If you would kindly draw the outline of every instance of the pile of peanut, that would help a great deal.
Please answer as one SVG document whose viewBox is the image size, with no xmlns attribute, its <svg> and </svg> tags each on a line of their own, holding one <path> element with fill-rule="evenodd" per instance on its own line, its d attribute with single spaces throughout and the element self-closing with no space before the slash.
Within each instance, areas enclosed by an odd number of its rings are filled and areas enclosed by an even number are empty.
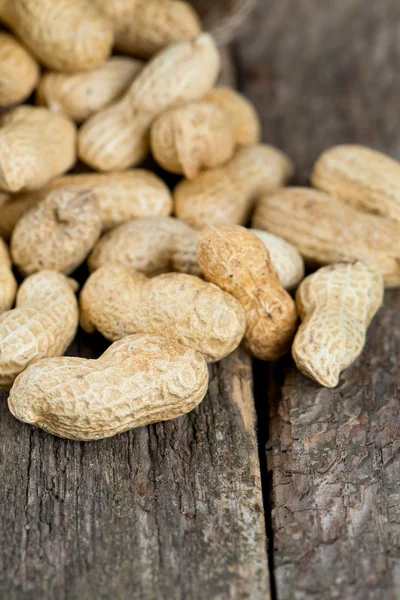
<svg viewBox="0 0 400 600">
<path fill-rule="evenodd" d="M 253 357 L 272 362 L 290 351 L 299 370 L 323 386 L 336 387 L 341 373 L 361 354 L 369 324 L 383 301 L 384 287 L 400 286 L 400 164 L 376 151 L 352 144 L 327 149 L 314 164 L 310 188 L 286 187 L 295 171 L 290 159 L 275 148 L 260 143 L 261 124 L 253 105 L 234 89 L 216 86 L 220 68 L 220 53 L 210 34 L 202 33 L 199 19 L 189 4 L 176 0 L 12 0 L 0 0 L 0 109 L 0 355 L 0 387 L 9 391 L 9 408 L 16 418 L 67 439 L 94 440 L 189 412 L 205 397 L 208 385 L 208 362 L 220 361 L 242 344 Z M 98 331 L 112 344 L 98 360 L 62 356 L 76 335 L 79 324 L 87 333 Z M 181 177 L 172 191 L 158 174 L 138 167 L 151 153 L 158 173 L 169 172 Z M 68 277 L 86 261 L 90 273 L 78 296 L 78 283 Z"/>
</svg>

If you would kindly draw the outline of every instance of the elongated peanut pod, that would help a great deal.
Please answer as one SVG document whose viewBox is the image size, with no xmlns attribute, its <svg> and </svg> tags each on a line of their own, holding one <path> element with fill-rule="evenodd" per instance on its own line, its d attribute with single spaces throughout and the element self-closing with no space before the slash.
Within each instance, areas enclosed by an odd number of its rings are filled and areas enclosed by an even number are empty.
<svg viewBox="0 0 400 600">
<path fill-rule="evenodd" d="M 24 370 L 29 365 L 44 357 L 55 356 L 63 354 L 75 336 L 78 324 L 78 304 L 74 293 L 77 286 L 76 282 L 57 272 L 44 270 L 29 277 L 23 282 L 18 291 L 16 301 L 16 308 L 0 314 L 0 387 L 4 389 L 10 389 L 16 376 Z"/>
<path fill-rule="evenodd" d="M 200 33 L 200 22 L 193 8 L 186 2 L 174 0 L 120 0 L 114 3 L 107 0 L 94 0 L 95 4 L 113 23 L 115 35 L 115 48 L 124 53 L 147 58 L 152 56 L 173 42 L 191 39 Z"/>
<path fill-rule="evenodd" d="M 42 77 L 37 90 L 36 99 L 38 104 L 46 106 L 54 112 L 64 114 L 76 122 L 80 123 L 119 98 L 126 90 L 143 67 L 142 61 L 127 57 L 120 57 L 114 56 L 101 66 L 94 70 L 80 73 L 72 73 L 46 72 Z"/>
<path fill-rule="evenodd" d="M 97 8 L 91 0 L 1 0 L 0 5 L 0 20 L 7 24 L 42 63 L 50 69 L 74 72 L 96 68 L 104 62 L 110 53 L 113 41 L 113 32 L 111 23 Z"/>
<path fill-rule="evenodd" d="M 366 331 L 373 317 L 383 301 L 383 282 L 380 274 L 360 261 L 337 263 L 322 268 L 305 279 L 297 290 L 296 297 L 296 304 L 302 322 L 297 333 L 293 344 L 292 353 L 297 366 L 301 372 L 326 387 L 336 387 L 341 371 L 353 363 L 360 354 L 365 343 Z"/>
<path fill-rule="evenodd" d="M 178 42 L 168 47 L 153 58 L 134 81 L 121 100 L 93 116 L 81 128 L 78 140 L 78 149 L 80 158 L 95 169 L 104 171 L 121 170 L 138 163 L 145 157 L 149 149 L 150 126 L 155 117 L 170 108 L 201 97 L 214 85 L 220 66 L 220 56 L 214 41 L 208 34 L 203 34 L 191 41 Z"/>
<path fill-rule="evenodd" d="M 26 105 L 17 108 L 5 114 L 0 121 L 0 189 L 10 192 L 17 192 L 24 189 L 32 190 L 42 187 L 55 177 L 70 169 L 76 161 L 76 129 L 73 123 L 63 116 L 55 114 L 44 108 L 34 107 Z"/>
<path fill-rule="evenodd" d="M 275 270 L 270 260 L 269 253 L 260 239 L 250 231 L 240 226 L 205 227 L 200 233 L 197 251 L 199 264 L 206 279 L 219 286 L 238 300 L 243 307 L 246 315 L 246 331 L 243 342 L 251 354 L 263 360 L 274 360 L 288 352 L 295 333 L 297 322 L 297 315 L 294 302 L 288 293 L 282 288 Z"/>
<path fill-rule="evenodd" d="M 13 415 L 20 420 L 41 428 L 54 435 L 70 439 L 86 441 L 109 437 L 132 428 L 170 419 L 186 414 L 199 404 L 207 392 L 208 380 L 207 364 L 199 353 L 175 341 L 152 335 L 132 335 L 114 343 L 96 360 L 74 357 L 44 359 L 29 367 L 16 379 L 9 396 L 8 405 Z"/>
<path fill-rule="evenodd" d="M 13 274 L 12 269 L 11 261 L 8 248 L 4 240 L 0 238 L 0 313 L 11 308 L 14 302 L 17 289 L 17 283 Z"/>
<path fill-rule="evenodd" d="M 286 184 L 293 173 L 293 166 L 290 160 L 278 150 L 270 146 L 260 145 L 242 147 L 237 151 L 232 159 L 224 166 L 202 172 L 192 180 L 182 180 L 174 189 L 175 215 L 193 227 L 200 229 L 206 225 L 245 224 L 250 216 L 256 199 L 263 194 L 272 192 Z"/>
<path fill-rule="evenodd" d="M 12 36 L 4 32 L 0 32 L 0 107 L 4 107 L 15 103 L 19 103 L 23 101 L 31 94 L 37 83 L 40 75 L 39 65 L 29 52 L 25 49 L 23 45 Z"/>
<path fill-rule="evenodd" d="M 312 182 L 313 186 L 332 195 L 356 208 L 388 217 L 400 222 L 400 163 L 384 154 L 360 145 L 348 145 L 344 144 L 330 148 L 321 154 L 314 166 L 312 176 Z"/>
<path fill-rule="evenodd" d="M 158 334 L 177 340 L 199 351 L 210 361 L 220 360 L 234 350 L 239 344 L 244 334 L 245 324 L 243 309 L 235 299 L 218 288 L 194 276 L 178 273 L 169 273 L 148 279 L 140 273 L 117 264 L 107 263 L 94 272 L 85 283 L 80 296 L 81 326 L 88 332 L 99 331 L 108 339 L 113 341 L 130 334 L 144 332 Z"/>
<path fill-rule="evenodd" d="M 283 238 L 297 248 L 307 262 L 313 265 L 324 265 L 348 259 L 358 259 L 367 263 L 382 273 L 387 287 L 400 287 L 400 227 L 398 223 L 390 219 L 362 212 L 339 200 L 334 197 L 315 190 L 291 187 L 261 198 L 257 205 L 253 218 L 253 226 L 270 232 Z"/>
<path fill-rule="evenodd" d="M 250 229 L 263 243 L 268 250 L 272 264 L 276 270 L 280 283 L 285 289 L 290 290 L 295 289 L 304 277 L 305 268 L 303 258 L 296 248 L 281 238 L 273 234 L 260 230 L 254 229 Z"/>
</svg>

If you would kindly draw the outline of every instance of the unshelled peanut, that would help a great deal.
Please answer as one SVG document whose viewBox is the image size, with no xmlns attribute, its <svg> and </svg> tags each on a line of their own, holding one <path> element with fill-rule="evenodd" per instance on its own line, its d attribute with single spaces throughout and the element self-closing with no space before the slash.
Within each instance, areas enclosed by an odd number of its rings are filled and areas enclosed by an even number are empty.
<svg viewBox="0 0 400 600">
<path fill-rule="evenodd" d="M 305 279 L 298 288 L 296 295 L 296 304 L 302 322 L 297 333 L 293 344 L 292 353 L 297 366 L 301 372 L 326 387 L 335 387 L 338 383 L 341 371 L 353 363 L 360 354 L 365 343 L 366 331 L 373 317 L 382 303 L 383 297 L 383 282 L 380 274 L 360 261 L 336 263 L 322 268 Z"/>
<path fill-rule="evenodd" d="M 42 187 L 53 178 L 70 169 L 76 161 L 76 129 L 73 123 L 62 115 L 57 115 L 44 108 L 25 105 L 14 109 L 5 114 L 0 120 L 0 189 L 10 192 L 17 192 L 24 189 L 36 189 Z"/>
<path fill-rule="evenodd" d="M 11 251 L 13 261 L 23 275 L 26 276 L 42 269 L 50 269 L 69 274 L 83 262 L 100 236 L 102 227 L 100 212 L 96 196 L 90 191 L 63 188 L 50 191 L 45 198 L 20 218 L 13 232 L 11 240 Z"/>
<path fill-rule="evenodd" d="M 4 389 L 10 389 L 16 376 L 24 370 L 27 366 L 40 359 L 46 357 L 62 355 L 74 338 L 78 325 L 78 306 L 75 293 L 77 286 L 76 282 L 57 272 L 44 270 L 27 278 L 18 289 L 16 300 L 16 308 L 2 313 L 0 317 L 0 387 Z"/>
<path fill-rule="evenodd" d="M 11 35 L 0 31 L 0 108 L 24 101 L 32 92 L 36 86 L 39 79 L 40 72 L 39 65 L 29 52 L 24 48 L 22 44 Z"/>
<path fill-rule="evenodd" d="M 95 169 L 105 171 L 120 170 L 138 163 L 146 156 L 149 150 L 149 135 L 151 123 L 158 115 L 175 106 L 202 97 L 215 83 L 220 66 L 220 56 L 214 41 L 209 34 L 203 34 L 190 41 L 178 42 L 169 46 L 153 58 L 133 82 L 121 100 L 100 111 L 85 122 L 80 131 L 78 141 L 78 151 L 81 159 Z"/>
<path fill-rule="evenodd" d="M 37 103 L 46 106 L 51 110 L 65 115 L 76 122 L 80 123 L 118 99 L 126 90 L 143 67 L 142 61 L 127 57 L 114 56 L 95 70 L 77 73 L 46 72 L 42 77 L 36 92 Z"/>
<path fill-rule="evenodd" d="M 332 195 L 356 208 L 382 215 L 400 222 L 400 163 L 381 153 L 363 146 L 344 144 L 330 148 L 323 152 L 315 163 L 312 175 L 312 182 L 313 186 Z"/>
<path fill-rule="evenodd" d="M 198 230 L 193 229 L 178 219 L 171 217 L 143 217 L 125 223 L 103 235 L 96 245 L 88 259 L 89 268 L 92 272 L 107 262 L 119 263 L 127 268 L 136 270 L 148 276 L 152 276 L 167 272 L 174 271 L 197 275 L 201 275 L 196 255 L 196 249 L 198 234 Z"/>
<path fill-rule="evenodd" d="M 54 435 L 75 440 L 87 441 L 109 437 L 132 428 L 175 418 L 189 412 L 198 405 L 207 392 L 208 378 L 207 365 L 200 353 L 177 342 L 153 335 L 132 335 L 114 343 L 96 360 L 74 357 L 65 357 L 44 359 L 30 366 L 16 379 L 9 396 L 8 405 L 13 415 L 22 421 L 41 428 Z"/>
<path fill-rule="evenodd" d="M 272 263 L 277 273 L 280 283 L 285 289 L 290 290 L 295 289 L 304 277 L 305 268 L 303 258 L 296 248 L 281 238 L 265 231 L 254 229 L 250 229 L 263 243 L 267 249 Z"/>
<path fill-rule="evenodd" d="M 17 283 L 13 274 L 12 269 L 11 261 L 7 244 L 0 237 L 0 313 L 11 308 L 14 302 L 17 289 Z"/>
<path fill-rule="evenodd" d="M 10 27 L 38 59 L 42 63 L 50 69 L 74 72 L 96 68 L 104 62 L 110 53 L 113 41 L 113 31 L 111 22 L 100 12 L 91 0 L 0 0 L 0 20 Z"/>
<path fill-rule="evenodd" d="M 205 227 L 200 233 L 197 251 L 199 264 L 206 279 L 216 284 L 237 299 L 243 307 L 246 315 L 246 332 L 244 338 L 244 345 L 252 355 L 263 360 L 274 360 L 289 351 L 297 325 L 297 315 L 294 302 L 290 296 L 282 287 L 264 244 L 255 234 L 241 226 Z"/>
<path fill-rule="evenodd" d="M 89 333 L 97 330 L 108 339 L 113 341 L 134 333 L 149 333 L 162 335 L 185 344 L 202 353 L 208 361 L 217 361 L 228 355 L 239 345 L 245 330 L 245 315 L 242 307 L 237 300 L 217 287 L 194 276 L 180 273 L 168 273 L 149 279 L 139 272 L 128 269 L 118 264 L 107 263 L 89 276 L 80 294 L 80 319 L 82 328 Z"/>
<path fill-rule="evenodd" d="M 270 193 L 287 183 L 293 172 L 293 166 L 289 159 L 282 153 L 273 147 L 262 144 L 240 148 L 226 165 L 200 173 L 194 180 L 182 180 L 174 189 L 175 215 L 192 226 L 199 229 L 207 225 L 242 224 L 246 223 L 252 211 L 256 199 L 263 194 Z"/>
<path fill-rule="evenodd" d="M 283 238 L 296 247 L 311 267 L 316 264 L 323 265 L 342 261 L 348 259 L 359 259 L 369 264 L 382 273 L 386 287 L 400 287 L 400 231 L 399 224 L 390 219 L 376 215 L 369 214 L 359 211 L 348 204 L 322 192 L 305 188 L 285 188 L 269 196 L 262 197 L 258 203 L 253 218 L 253 227 L 269 231 Z"/>
</svg>

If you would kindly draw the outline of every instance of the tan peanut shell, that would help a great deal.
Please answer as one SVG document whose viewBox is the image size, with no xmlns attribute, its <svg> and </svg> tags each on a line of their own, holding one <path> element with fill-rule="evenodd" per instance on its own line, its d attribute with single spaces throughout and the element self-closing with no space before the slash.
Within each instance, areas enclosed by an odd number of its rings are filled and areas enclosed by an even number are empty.
<svg viewBox="0 0 400 600">
<path fill-rule="evenodd" d="M 156 161 L 167 171 L 183 175 L 189 179 L 196 177 L 200 170 L 207 168 L 214 168 L 224 163 L 232 157 L 235 147 L 231 126 L 225 113 L 220 109 L 212 104 L 200 102 L 185 105 L 164 113 L 155 120 L 151 129 L 151 150 Z"/>
<path fill-rule="evenodd" d="M 12 269 L 11 261 L 7 244 L 0 237 L 0 312 L 10 309 L 13 305 L 17 289 L 17 283 L 13 274 Z M 0 348 L 0 355 L 1 353 L 1 346 Z"/>
<path fill-rule="evenodd" d="M 90 191 L 64 188 L 50 191 L 45 198 L 21 217 L 14 230 L 11 240 L 11 251 L 13 261 L 24 277 L 42 269 L 50 269 L 69 274 L 83 262 L 100 236 L 102 227 L 100 212 L 95 194 Z"/>
<path fill-rule="evenodd" d="M 253 218 L 253 227 L 269 231 L 283 238 L 297 248 L 307 263 L 324 265 L 348 259 L 359 259 L 370 265 L 382 273 L 387 288 L 400 286 L 400 228 L 398 223 L 386 218 L 361 212 L 346 203 L 324 193 L 306 188 L 289 187 L 269 196 L 262 197 L 258 203 Z"/>
<path fill-rule="evenodd" d="M 244 345 L 254 357 L 264 360 L 274 360 L 289 351 L 297 325 L 297 315 L 294 301 L 281 285 L 266 248 L 261 240 L 250 231 L 240 226 L 205 227 L 200 233 L 197 251 L 199 264 L 206 279 L 214 283 L 237 299 L 243 307 L 246 315 L 246 332 L 244 338 Z"/>
<path fill-rule="evenodd" d="M 293 172 L 293 166 L 289 159 L 278 150 L 271 146 L 259 145 L 240 148 L 226 165 L 200 173 L 194 180 L 182 180 L 174 189 L 175 215 L 193 227 L 200 229 L 206 225 L 245 224 L 250 216 L 255 201 L 260 195 L 272 192 L 286 184 Z"/>
<path fill-rule="evenodd" d="M 302 373 L 326 387 L 335 387 L 338 383 L 341 371 L 351 365 L 361 353 L 365 343 L 366 331 L 373 317 L 383 301 L 383 282 L 380 274 L 360 261 L 336 263 L 322 268 L 305 279 L 298 288 L 296 295 L 296 304 L 302 322 L 295 337 L 292 349 L 292 354 L 297 366 Z"/>
<path fill-rule="evenodd" d="M 101 174 L 97 173 L 69 174 L 52 180 L 45 188 L 33 192 L 21 193 L 6 199 L 0 207 L 0 235 L 6 239 L 9 239 L 18 220 L 27 210 L 45 198 L 49 191 L 64 188 L 89 191 L 95 193 L 99 205 L 103 231 L 134 218 L 149 216 L 168 215 L 172 210 L 172 194 L 164 182 L 152 172 L 142 169 L 135 169 L 130 171 Z"/>
<path fill-rule="evenodd" d="M 199 353 L 175 341 L 152 335 L 132 335 L 114 343 L 96 360 L 74 357 L 65 357 L 44 359 L 28 367 L 16 380 L 9 395 L 8 406 L 13 415 L 21 421 L 34 425 L 56 436 L 76 440 L 87 441 L 109 437 L 133 428 L 175 418 L 189 412 L 199 404 L 207 392 L 208 380 L 207 364 Z"/>
<path fill-rule="evenodd" d="M 245 316 L 241 306 L 237 300 L 217 287 L 191 275 L 176 273 L 163 274 L 151 279 L 136 271 L 130 270 L 118 264 L 107 263 L 90 275 L 84 286 L 80 295 L 80 318 L 83 329 L 89 333 L 97 330 L 108 339 L 113 341 L 134 333 L 149 333 L 161 335 L 176 340 L 201 352 L 208 361 L 217 361 L 228 355 L 239 345 L 245 331 Z"/>
<path fill-rule="evenodd" d="M 94 0 L 95 5 L 113 22 L 115 37 L 115 46 L 119 51 L 136 56 L 149 58 L 173 42 L 183 40 L 189 40 L 200 33 L 200 22 L 193 8 L 186 2 L 174 0 L 120 0 L 116 1 L 104 0 Z"/>
<path fill-rule="evenodd" d="M 46 357 L 62 355 L 74 338 L 78 325 L 78 304 L 74 293 L 77 286 L 76 282 L 57 272 L 44 270 L 27 278 L 18 289 L 16 300 L 16 308 L 0 314 L 0 388 L 9 389 L 17 375 L 23 371 L 27 366 L 40 359 Z"/>
<path fill-rule="evenodd" d="M 80 123 L 119 98 L 126 90 L 143 67 L 142 61 L 128 57 L 113 56 L 101 66 L 94 70 L 78 73 L 62 73 L 49 71 L 43 75 L 37 89 L 36 98 L 38 104 L 46 106 L 54 112 L 64 114 L 76 122 Z"/>
<path fill-rule="evenodd" d="M 253 145 L 259 143 L 261 139 L 261 123 L 258 115 L 254 107 L 248 99 L 237 91 L 228 87 L 221 86 L 215 88 L 210 91 L 202 98 L 204 102 L 211 103 L 220 108 L 226 113 L 232 130 L 235 143 L 239 145 Z"/>
<path fill-rule="evenodd" d="M 41 62 L 50 69 L 74 72 L 96 68 L 104 62 L 110 53 L 113 41 L 113 30 L 110 21 L 103 16 L 91 0 L 0 0 L 0 20 L 7 24 Z"/>
<path fill-rule="evenodd" d="M 285 289 L 292 290 L 299 284 L 304 277 L 305 268 L 303 259 L 300 253 L 290 244 L 283 239 L 275 235 L 262 230 L 250 229 L 263 243 L 269 252 L 271 262 L 277 273 L 280 283 Z"/>
<path fill-rule="evenodd" d="M 169 46 L 152 59 L 134 81 L 121 100 L 100 111 L 83 124 L 78 137 L 78 150 L 80 158 L 94 169 L 104 171 L 121 170 L 138 163 L 145 157 L 149 150 L 150 127 L 153 120 L 160 114 L 173 107 L 201 97 L 214 85 L 220 66 L 220 56 L 214 41 L 209 34 L 202 34 L 191 41 L 178 42 Z"/>
<path fill-rule="evenodd" d="M 148 276 L 152 276 L 167 272 L 174 271 L 197 275 L 201 275 L 196 255 L 196 247 L 198 235 L 198 230 L 193 229 L 181 221 L 172 217 L 143 217 L 125 223 L 103 235 L 89 256 L 88 263 L 90 271 L 94 271 L 107 262 L 117 262 L 129 269 L 134 269 Z"/>
<path fill-rule="evenodd" d="M 76 161 L 76 130 L 74 124 L 63 116 L 55 114 L 44 108 L 25 105 L 14 109 L 5 114 L 0 121 L 0 189 L 10 192 L 17 192 L 24 189 L 36 189 L 42 187 L 53 178 L 70 169 Z"/>
<path fill-rule="evenodd" d="M 0 32 L 0 107 L 3 107 L 22 102 L 29 97 L 33 90 L 36 86 L 40 75 L 39 65 L 29 52 L 25 49 L 23 45 L 11 35 L 1 31 Z"/>
<path fill-rule="evenodd" d="M 400 222 L 400 163 L 384 154 L 360 145 L 348 145 L 344 144 L 329 148 L 321 154 L 314 166 L 312 176 L 312 185 L 317 188 L 332 195 L 356 208 L 388 217 Z"/>
</svg>

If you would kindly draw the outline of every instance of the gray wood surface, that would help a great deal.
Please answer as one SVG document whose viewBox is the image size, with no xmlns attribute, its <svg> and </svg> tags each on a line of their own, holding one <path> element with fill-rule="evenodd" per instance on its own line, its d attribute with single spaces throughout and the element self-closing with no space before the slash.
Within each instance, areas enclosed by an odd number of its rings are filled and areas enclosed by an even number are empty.
<svg viewBox="0 0 400 600">
<path fill-rule="evenodd" d="M 278 600 L 345 599 L 399 599 L 400 592 L 400 292 L 386 293 L 385 303 L 369 331 L 367 348 L 354 366 L 345 372 L 337 390 L 324 390 L 298 373 L 288 358 L 264 374 L 265 401 L 270 405 L 267 459 L 271 483 L 270 496 L 274 573 L 274 585 Z M 282 148 L 291 156 L 297 167 L 296 182 L 307 182 L 312 164 L 320 151 L 335 143 L 356 142 L 380 149 L 400 159 L 399 79 L 400 65 L 400 4 L 395 0 L 337 0 L 307 0 L 271 2 L 262 0 L 235 50 L 240 70 L 242 88 L 256 104 L 262 116 L 265 140 Z"/>
</svg>

